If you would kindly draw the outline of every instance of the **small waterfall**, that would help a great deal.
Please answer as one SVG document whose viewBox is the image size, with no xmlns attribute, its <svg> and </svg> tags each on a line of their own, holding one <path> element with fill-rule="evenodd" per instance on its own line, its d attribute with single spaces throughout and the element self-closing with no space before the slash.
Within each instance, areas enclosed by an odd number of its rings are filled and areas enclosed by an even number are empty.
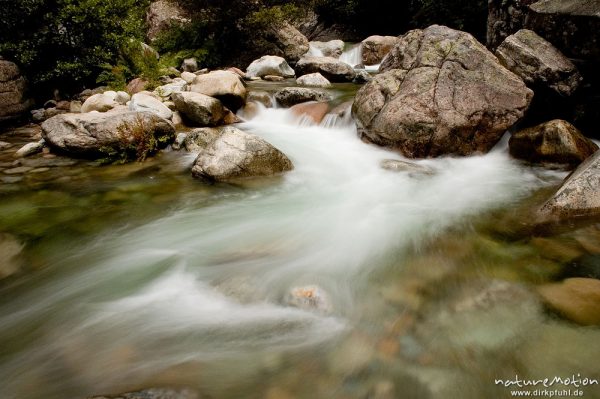
<svg viewBox="0 0 600 399">
<path fill-rule="evenodd" d="M 306 55 L 311 56 L 319 57 L 323 57 L 324 56 L 323 51 L 313 45 L 313 43 L 309 43 L 309 49 Z"/>
<path fill-rule="evenodd" d="M 340 57 L 340 60 L 348 64 L 353 67 L 357 65 L 362 64 L 362 43 L 357 44 L 353 45 L 345 50 Z"/>
</svg>

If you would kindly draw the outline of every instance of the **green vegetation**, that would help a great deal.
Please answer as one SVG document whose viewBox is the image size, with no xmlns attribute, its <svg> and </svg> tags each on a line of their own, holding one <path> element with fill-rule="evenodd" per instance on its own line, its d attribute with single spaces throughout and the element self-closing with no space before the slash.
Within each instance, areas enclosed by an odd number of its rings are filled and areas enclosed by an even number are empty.
<svg viewBox="0 0 600 399">
<path fill-rule="evenodd" d="M 119 57 L 120 49 L 132 39 L 142 39 L 145 31 L 144 23 L 148 0 L 0 0 L 2 13 L 0 21 L 0 55 L 18 62 L 38 92 L 51 92 L 55 87 L 65 91 L 76 90 L 86 85 L 93 85 L 98 74 L 107 63 L 114 64 Z"/>
<path fill-rule="evenodd" d="M 483 39 L 485 32 L 487 0 L 407 0 L 400 3 L 396 0 L 382 0 L 375 3 L 369 0 L 175 0 L 189 13 L 192 22 L 184 25 L 175 25 L 151 44 L 163 55 L 158 62 L 153 55 L 139 47 L 146 33 L 145 16 L 150 0 L 0 0 L 0 55 L 17 62 L 31 82 L 38 95 L 44 97 L 57 88 L 64 92 L 72 92 L 101 83 L 116 89 L 122 89 L 130 79 L 140 76 L 149 81 L 151 86 L 156 85 L 167 67 L 178 67 L 184 58 L 195 57 L 203 67 L 213 67 L 244 63 L 272 39 L 267 32 L 279 23 L 305 17 L 310 10 L 315 11 L 325 25 L 336 24 L 355 36 L 342 39 L 360 39 L 372 34 L 385 34 L 398 35 L 409 29 L 437 23 L 468 31 Z"/>
</svg>

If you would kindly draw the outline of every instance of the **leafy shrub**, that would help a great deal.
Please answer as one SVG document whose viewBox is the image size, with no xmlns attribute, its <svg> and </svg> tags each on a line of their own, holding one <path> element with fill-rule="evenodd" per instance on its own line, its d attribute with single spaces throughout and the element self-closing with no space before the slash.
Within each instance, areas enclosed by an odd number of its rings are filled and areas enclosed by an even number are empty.
<svg viewBox="0 0 600 399">
<path fill-rule="evenodd" d="M 102 70 L 102 65 L 114 64 L 119 55 L 119 49 L 132 38 L 142 39 L 144 31 L 144 16 L 150 0 L 0 0 L 2 15 L 0 22 L 0 54 L 8 59 L 15 60 L 22 68 L 38 92 L 48 92 L 57 87 L 70 92 L 94 83 L 95 78 Z"/>
</svg>

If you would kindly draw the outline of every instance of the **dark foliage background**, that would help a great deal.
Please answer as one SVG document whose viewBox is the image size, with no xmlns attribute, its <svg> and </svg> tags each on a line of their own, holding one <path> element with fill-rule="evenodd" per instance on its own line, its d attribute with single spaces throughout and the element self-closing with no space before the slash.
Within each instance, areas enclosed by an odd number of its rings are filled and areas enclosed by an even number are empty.
<svg viewBox="0 0 600 399">
<path fill-rule="evenodd" d="M 192 23 L 186 26 L 175 26 L 152 44 L 163 56 L 160 63 L 148 62 L 150 58 L 137 56 L 139 41 L 145 37 L 145 14 L 151 0 L 0 0 L 0 55 L 19 64 L 31 82 L 36 92 L 46 93 L 57 87 L 64 91 L 73 91 L 96 85 L 99 74 L 103 83 L 121 87 L 131 76 L 144 75 L 151 80 L 160 74 L 160 68 L 178 65 L 184 57 L 195 56 L 203 66 L 213 67 L 232 62 L 251 47 L 260 31 L 283 21 L 302 21 L 312 12 L 318 14 L 320 24 L 341 26 L 340 33 L 352 32 L 355 39 L 374 34 L 399 35 L 412 28 L 423 27 L 436 23 L 471 32 L 480 39 L 484 39 L 487 13 L 487 0 L 295 0 L 291 1 L 271 0 L 174 0 L 187 9 L 192 17 Z"/>
</svg>

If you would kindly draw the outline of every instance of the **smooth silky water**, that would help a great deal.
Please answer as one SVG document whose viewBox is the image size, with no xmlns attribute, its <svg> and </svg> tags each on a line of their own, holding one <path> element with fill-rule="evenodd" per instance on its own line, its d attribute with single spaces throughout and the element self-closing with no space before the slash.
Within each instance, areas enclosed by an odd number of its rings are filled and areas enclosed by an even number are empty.
<svg viewBox="0 0 600 399">
<path fill-rule="evenodd" d="M 359 141 L 352 120 L 329 120 L 326 127 L 299 121 L 286 109 L 261 109 L 256 117 L 238 126 L 267 140 L 289 156 L 296 168 L 283 176 L 210 186 L 192 179 L 188 172 L 195 154 L 169 152 L 142 164 L 98 167 L 85 164 L 76 166 L 70 180 L 39 183 L 4 193 L 0 205 L 1 229 L 24 240 L 27 269 L 19 276 L 0 283 L 0 397 L 4 399 L 62 399 L 133 390 L 154 386 L 190 386 L 215 398 L 496 398 L 506 391 L 495 386 L 493 379 L 514 377 L 515 373 L 540 377 L 548 374 L 598 372 L 599 330 L 573 326 L 545 312 L 531 293 L 531 285 L 552 279 L 565 259 L 518 235 L 532 206 L 565 175 L 524 166 L 509 158 L 504 141 L 487 155 L 416 161 L 433 169 L 434 175 L 413 175 L 381 169 L 383 159 L 403 159 L 396 154 Z M 292 307 L 288 301 L 291 288 L 316 285 L 327 294 L 330 312 Z M 554 238 L 575 255 L 586 255 L 570 236 Z"/>
</svg>

